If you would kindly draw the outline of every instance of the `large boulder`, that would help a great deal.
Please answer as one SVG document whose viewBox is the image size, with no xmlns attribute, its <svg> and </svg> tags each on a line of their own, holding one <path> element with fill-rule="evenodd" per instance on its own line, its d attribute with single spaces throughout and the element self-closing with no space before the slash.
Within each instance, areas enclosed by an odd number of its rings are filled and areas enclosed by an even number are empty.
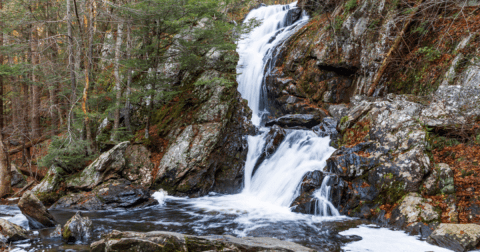
<svg viewBox="0 0 480 252">
<path fill-rule="evenodd" d="M 403 228 L 409 225 L 415 224 L 418 222 L 428 223 L 437 222 L 437 224 L 440 220 L 440 216 L 437 209 L 431 204 L 432 200 L 422 198 L 419 194 L 415 193 L 410 193 L 404 197 L 397 209 L 393 211 L 392 216 L 390 223 L 398 227 Z"/>
<path fill-rule="evenodd" d="M 200 101 L 196 107 L 190 106 L 183 117 L 170 119 L 175 121 L 167 135 L 170 144 L 167 148 L 158 167 L 158 172 L 155 177 L 155 188 L 163 188 L 172 195 L 187 196 L 185 195 L 196 196 L 204 195 L 211 191 L 223 193 L 235 193 L 242 189 L 243 181 L 243 168 L 248 150 L 246 135 L 255 131 L 250 121 L 251 112 L 246 103 L 235 89 L 236 85 L 229 87 L 221 85 L 196 85 L 191 92 L 192 99 Z M 202 83 L 215 82 L 215 78 L 222 77 L 222 73 L 215 71 L 206 71 L 199 78 Z"/>
<path fill-rule="evenodd" d="M 122 176 L 136 184 L 140 185 L 144 187 L 148 187 L 152 184 L 154 177 L 153 173 L 155 166 L 150 159 L 151 157 L 151 152 L 143 145 L 131 145 L 126 148 L 125 155 L 127 162 L 126 168 L 122 171 Z"/>
<path fill-rule="evenodd" d="M 12 223 L 7 220 L 1 219 L 0 220 L 0 242 L 8 243 L 28 239 L 27 236 L 27 231 L 23 228 L 22 227 Z"/>
<path fill-rule="evenodd" d="M 119 180 L 117 181 L 110 181 L 95 188 L 91 192 L 72 193 L 61 198 L 50 208 L 55 210 L 60 209 L 89 210 L 129 209 L 137 209 L 149 206 L 157 205 L 158 201 L 153 198 L 150 190 L 140 186 L 132 185 L 131 182 L 124 180 Z"/>
<path fill-rule="evenodd" d="M 67 188 L 78 190 L 84 190 L 91 189 L 109 179 L 116 178 L 120 178 L 122 170 L 125 168 L 126 161 L 125 160 L 125 152 L 128 146 L 129 146 L 129 142 L 122 142 L 114 147 L 110 150 L 102 154 L 91 164 L 80 173 L 76 175 L 72 176 L 67 179 L 66 184 Z"/>
<path fill-rule="evenodd" d="M 93 225 L 91 220 L 87 217 L 82 217 L 79 211 L 64 225 L 62 232 L 62 236 L 65 241 L 69 242 L 73 242 L 86 240 L 92 237 L 93 229 Z"/>
<path fill-rule="evenodd" d="M 440 163 L 435 165 L 435 166 L 432 170 L 430 175 L 426 179 L 424 185 L 424 190 L 428 195 L 445 194 L 451 194 L 455 193 L 454 180 L 454 175 L 453 171 L 449 166 L 449 165 L 444 163 Z"/>
<path fill-rule="evenodd" d="M 21 198 L 18 204 L 18 206 L 22 212 L 27 218 L 29 220 L 29 224 L 31 228 L 54 227 L 56 223 L 54 218 L 47 209 L 37 197 L 35 194 L 30 191 L 26 191 Z"/>
<path fill-rule="evenodd" d="M 64 179 L 63 178 L 66 174 L 63 169 L 57 166 L 53 165 L 49 168 L 49 169 L 47 173 L 40 183 L 33 188 L 32 191 L 33 192 L 37 194 L 44 194 L 51 193 L 57 191 L 60 187 L 60 186 Z"/>
<path fill-rule="evenodd" d="M 476 248 L 480 241 L 480 225 L 474 224 L 451 224 L 441 223 L 427 239 L 428 243 L 449 249 L 458 252 L 462 252 L 471 250 Z"/>
<path fill-rule="evenodd" d="M 145 252 L 156 251 L 306 251 L 313 251 L 315 250 L 287 241 L 283 241 L 273 238 L 255 238 L 251 237 L 241 238 L 226 235 L 220 236 L 198 236 L 186 235 L 170 232 L 158 231 L 145 233 L 135 232 L 121 232 L 115 230 L 104 236 L 102 240 L 91 244 L 91 252 L 98 252 L 123 251 L 141 251 Z"/>
</svg>

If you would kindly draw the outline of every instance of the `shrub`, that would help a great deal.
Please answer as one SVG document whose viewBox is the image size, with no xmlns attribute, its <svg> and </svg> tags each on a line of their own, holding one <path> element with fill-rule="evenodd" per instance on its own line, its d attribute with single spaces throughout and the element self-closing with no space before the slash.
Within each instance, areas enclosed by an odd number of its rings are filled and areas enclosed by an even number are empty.
<svg viewBox="0 0 480 252">
<path fill-rule="evenodd" d="M 50 167 L 53 165 L 59 166 L 67 171 L 76 171 L 82 169 L 85 165 L 89 158 L 86 151 L 89 144 L 89 142 L 84 140 L 74 140 L 70 141 L 62 137 L 54 137 L 48 149 L 48 154 L 39 160 L 38 164 L 42 167 Z"/>
</svg>

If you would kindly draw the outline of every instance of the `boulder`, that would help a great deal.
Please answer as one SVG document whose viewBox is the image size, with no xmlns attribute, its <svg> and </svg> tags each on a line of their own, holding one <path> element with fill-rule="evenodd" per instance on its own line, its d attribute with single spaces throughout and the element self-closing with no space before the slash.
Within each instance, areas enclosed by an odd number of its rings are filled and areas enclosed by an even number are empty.
<svg viewBox="0 0 480 252">
<path fill-rule="evenodd" d="M 431 235 L 427 238 L 427 242 L 431 244 L 446 248 L 457 252 L 461 252 L 470 250 L 476 248 L 480 241 L 480 225 L 474 224 L 452 224 L 442 223 L 437 227 Z"/>
<path fill-rule="evenodd" d="M 33 192 L 37 194 L 41 193 L 45 194 L 46 193 L 51 193 L 56 191 L 60 188 L 60 184 L 62 183 L 64 175 L 66 175 L 66 174 L 62 168 L 58 167 L 59 166 L 52 165 L 45 176 L 40 183 L 33 188 L 32 191 Z"/>
<path fill-rule="evenodd" d="M 251 237 L 239 238 L 227 235 L 217 236 L 199 236 L 185 235 L 171 232 L 157 231 L 145 233 L 135 232 L 123 232 L 115 230 L 104 236 L 102 240 L 92 243 L 90 247 L 92 252 L 127 251 L 144 251 L 142 252 L 158 251 L 250 251 L 316 251 L 314 250 L 289 241 L 283 241 L 273 238 L 255 238 Z"/>
<path fill-rule="evenodd" d="M 125 152 L 128 146 L 129 146 L 129 142 L 122 142 L 114 147 L 110 150 L 102 154 L 91 164 L 80 173 L 76 175 L 72 176 L 67 179 L 66 184 L 67 188 L 77 190 L 84 190 L 91 189 L 109 179 L 116 178 L 120 178 L 122 170 L 125 168 L 126 161 L 125 160 Z"/>
<path fill-rule="evenodd" d="M 170 195 L 185 196 L 201 196 L 213 191 L 221 193 L 236 193 L 242 189 L 243 181 L 244 164 L 248 150 L 246 135 L 253 133 L 255 129 L 250 121 L 251 112 L 246 101 L 242 99 L 235 86 L 227 87 L 220 85 L 195 85 L 191 93 L 198 105 L 179 108 L 185 116 L 172 119 L 174 123 L 165 130 L 169 144 L 158 167 L 154 185 L 155 189 L 164 188 Z M 202 83 L 216 82 L 215 78 L 223 76 L 221 72 L 215 71 L 206 71 L 197 79 Z"/>
<path fill-rule="evenodd" d="M 291 128 L 300 127 L 307 128 L 311 128 L 320 124 L 324 116 L 316 114 L 289 114 L 291 115 L 286 115 L 276 119 L 268 121 L 268 122 L 264 125 L 269 126 L 277 125 L 281 127 Z"/>
<path fill-rule="evenodd" d="M 148 187 L 152 184 L 153 180 L 153 171 L 155 167 L 151 160 L 151 152 L 143 145 L 131 145 L 126 148 L 125 154 L 127 164 L 125 168 L 122 172 L 122 177 L 123 177 L 129 180 L 134 184 L 140 185 L 144 187 Z"/>
<path fill-rule="evenodd" d="M 62 236 L 62 226 L 59 224 L 57 224 L 54 231 L 51 233 L 50 234 L 50 238 L 61 238 Z"/>
<path fill-rule="evenodd" d="M 42 203 L 35 194 L 30 191 L 26 191 L 21 198 L 18 204 L 18 206 L 23 214 L 27 217 L 30 227 L 36 229 L 46 227 L 54 227 L 56 223 L 53 217 Z"/>
<path fill-rule="evenodd" d="M 12 187 L 21 188 L 26 185 L 27 181 L 26 181 L 24 176 L 23 175 L 18 169 L 14 163 L 12 163 L 11 166 L 11 175 L 12 173 L 11 185 Z"/>
<path fill-rule="evenodd" d="M 0 242 L 3 242 L 8 243 L 17 241 L 21 240 L 25 240 L 28 239 L 27 236 L 27 231 L 23 228 L 6 220 L 2 219 L 0 219 Z"/>
<path fill-rule="evenodd" d="M 337 138 L 338 132 L 336 129 L 337 125 L 337 121 L 333 118 L 329 117 L 325 117 L 322 122 L 318 125 L 312 128 L 312 129 L 317 135 L 321 137 L 325 137 L 329 136 L 333 139 Z"/>
<path fill-rule="evenodd" d="M 88 239 L 92 237 L 93 229 L 93 225 L 91 220 L 87 217 L 82 217 L 79 211 L 64 225 L 62 232 L 62 236 L 65 241 L 70 242 L 83 241 Z"/>
<path fill-rule="evenodd" d="M 439 222 L 441 217 L 438 212 L 436 208 L 429 204 L 432 200 L 422 198 L 419 194 L 415 193 L 408 193 L 401 202 L 397 209 L 392 212 L 392 218 L 390 221 L 393 225 L 402 228 L 409 225 L 415 224 L 418 222 L 430 223 L 435 222 Z"/>
<path fill-rule="evenodd" d="M 140 186 L 131 185 L 131 182 L 122 179 L 117 181 L 110 181 L 95 188 L 90 192 L 84 192 L 66 195 L 58 200 L 50 209 L 56 210 L 61 209 L 88 210 L 95 210 L 124 209 L 137 209 L 149 206 L 157 205 L 158 201 L 153 198 L 150 190 Z"/>
<path fill-rule="evenodd" d="M 444 194 L 451 194 L 455 193 L 454 180 L 454 175 L 453 170 L 448 166 L 450 165 L 443 163 L 439 163 L 441 164 L 436 164 L 434 168 L 432 169 L 431 173 L 427 178 L 424 183 L 424 188 L 425 192 L 429 195 Z"/>
<path fill-rule="evenodd" d="M 252 177 L 264 161 L 266 159 L 275 153 L 275 152 L 285 138 L 287 134 L 285 130 L 277 125 L 272 126 L 265 139 L 265 143 L 262 150 L 260 157 L 257 159 L 256 163 L 252 172 Z"/>
</svg>

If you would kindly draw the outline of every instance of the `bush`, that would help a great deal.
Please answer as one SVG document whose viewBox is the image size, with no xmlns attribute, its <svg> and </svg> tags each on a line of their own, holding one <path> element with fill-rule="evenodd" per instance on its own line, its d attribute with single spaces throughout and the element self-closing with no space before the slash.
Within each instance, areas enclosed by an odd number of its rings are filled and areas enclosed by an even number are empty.
<svg viewBox="0 0 480 252">
<path fill-rule="evenodd" d="M 48 154 L 39 160 L 38 165 L 42 167 L 50 167 L 53 165 L 59 166 L 65 170 L 65 171 L 70 172 L 81 170 L 86 164 L 89 159 L 86 149 L 90 142 L 83 140 L 74 140 L 70 141 L 62 137 L 54 137 L 48 149 Z"/>
</svg>

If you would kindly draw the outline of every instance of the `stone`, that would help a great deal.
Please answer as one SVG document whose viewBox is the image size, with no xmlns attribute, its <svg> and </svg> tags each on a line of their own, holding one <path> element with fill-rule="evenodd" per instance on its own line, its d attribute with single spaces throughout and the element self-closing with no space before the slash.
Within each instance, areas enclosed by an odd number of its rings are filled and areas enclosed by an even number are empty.
<svg viewBox="0 0 480 252">
<path fill-rule="evenodd" d="M 95 188 L 90 192 L 72 193 L 61 198 L 49 209 L 56 210 L 63 209 L 86 210 L 99 210 L 122 209 L 139 209 L 150 206 L 157 205 L 158 201 L 153 198 L 150 190 L 140 186 L 132 185 L 130 181 L 122 180 L 110 181 Z"/>
<path fill-rule="evenodd" d="M 474 224 L 452 224 L 442 223 L 437 227 L 431 235 L 427 238 L 427 242 L 431 244 L 446 248 L 457 252 L 461 252 L 470 250 L 476 248 L 480 241 L 480 225 Z"/>
<path fill-rule="evenodd" d="M 277 125 L 281 127 L 292 128 L 296 127 L 300 127 L 311 128 L 320 124 L 324 116 L 309 114 L 294 114 L 290 115 L 286 115 L 276 119 L 268 121 L 265 125 L 268 127 L 269 126 Z"/>
<path fill-rule="evenodd" d="M 344 104 L 339 104 L 337 105 L 331 105 L 328 107 L 328 111 L 329 113 L 335 120 L 340 121 L 346 114 L 348 110 L 348 107 Z"/>
<path fill-rule="evenodd" d="M 23 175 L 18 169 L 14 163 L 11 163 L 11 175 L 12 173 L 11 185 L 12 187 L 21 188 L 26 185 L 27 181 L 26 181 L 24 176 Z"/>
<path fill-rule="evenodd" d="M 37 229 L 45 227 L 54 227 L 56 223 L 54 218 L 47 209 L 32 191 L 28 191 L 23 194 L 19 202 L 18 206 L 23 214 L 28 218 L 29 224 L 31 228 Z"/>
<path fill-rule="evenodd" d="M 10 222 L 10 221 L 2 219 L 0 219 L 0 241 L 2 240 L 1 237 L 2 235 L 4 240 L 8 243 L 28 239 L 27 236 L 27 231 L 23 228 L 22 227 Z"/>
<path fill-rule="evenodd" d="M 312 129 L 317 135 L 321 137 L 325 137 L 329 136 L 333 139 L 337 138 L 338 132 L 336 129 L 337 125 L 337 120 L 334 119 L 330 117 L 325 117 L 322 122 L 318 125 L 312 128 Z"/>
<path fill-rule="evenodd" d="M 153 172 L 155 167 L 151 160 L 151 153 L 145 146 L 141 145 L 131 145 L 126 148 L 125 154 L 126 162 L 126 166 L 122 173 L 122 177 L 123 177 L 131 181 L 132 183 L 140 185 L 144 187 L 148 187 L 152 184 L 153 180 Z"/>
<path fill-rule="evenodd" d="M 426 199 L 422 198 L 419 194 L 415 193 L 408 193 L 404 198 L 399 205 L 397 214 L 393 214 L 391 222 L 395 224 L 403 223 L 407 225 L 412 223 L 423 222 L 429 223 L 434 221 L 438 222 L 440 220 L 440 216 L 434 207 L 429 203 L 432 199 Z"/>
<path fill-rule="evenodd" d="M 50 234 L 50 238 L 61 238 L 62 236 L 62 226 L 59 224 L 57 224 L 54 231 L 51 233 Z"/>
<path fill-rule="evenodd" d="M 276 125 L 272 126 L 274 127 L 271 127 L 269 132 L 266 138 L 266 142 L 264 148 L 263 153 L 265 153 L 267 157 L 273 155 L 277 149 L 286 137 L 286 131 L 280 127 Z"/>
<path fill-rule="evenodd" d="M 40 183 L 33 188 L 32 191 L 33 192 L 37 194 L 40 193 L 50 193 L 54 192 L 58 190 L 63 180 L 63 178 L 66 174 L 63 169 L 55 165 L 52 165 L 47 172 L 47 173 Z"/>
<path fill-rule="evenodd" d="M 129 251 L 141 251 L 145 252 L 154 251 L 240 251 L 305 251 L 316 251 L 314 250 L 289 241 L 283 241 L 273 238 L 247 237 L 243 238 L 239 238 L 227 235 L 213 236 L 199 236 L 185 235 L 177 233 L 161 231 L 157 231 L 145 233 L 135 232 L 123 232 L 115 230 L 104 236 L 102 240 L 92 243 L 90 247 L 92 252 Z"/>
<path fill-rule="evenodd" d="M 118 144 L 110 150 L 100 155 L 96 160 L 77 175 L 72 176 L 67 179 L 66 184 L 67 188 L 78 190 L 84 190 L 91 189 L 109 179 L 115 178 L 119 178 L 124 168 L 126 163 L 125 158 L 125 153 L 126 149 L 129 145 L 129 142 L 123 142 Z"/>
<path fill-rule="evenodd" d="M 428 195 L 447 194 L 451 194 L 455 193 L 454 180 L 454 175 L 453 170 L 448 166 L 450 165 L 443 163 L 439 163 L 441 164 L 436 164 L 431 173 L 425 180 L 424 185 L 425 190 Z"/>
<path fill-rule="evenodd" d="M 80 213 L 81 212 L 77 212 L 71 219 L 67 221 L 62 230 L 62 236 L 65 241 L 70 242 L 83 241 L 88 239 L 92 237 L 93 229 L 93 225 L 91 220 L 87 217 L 82 217 Z"/>
</svg>

